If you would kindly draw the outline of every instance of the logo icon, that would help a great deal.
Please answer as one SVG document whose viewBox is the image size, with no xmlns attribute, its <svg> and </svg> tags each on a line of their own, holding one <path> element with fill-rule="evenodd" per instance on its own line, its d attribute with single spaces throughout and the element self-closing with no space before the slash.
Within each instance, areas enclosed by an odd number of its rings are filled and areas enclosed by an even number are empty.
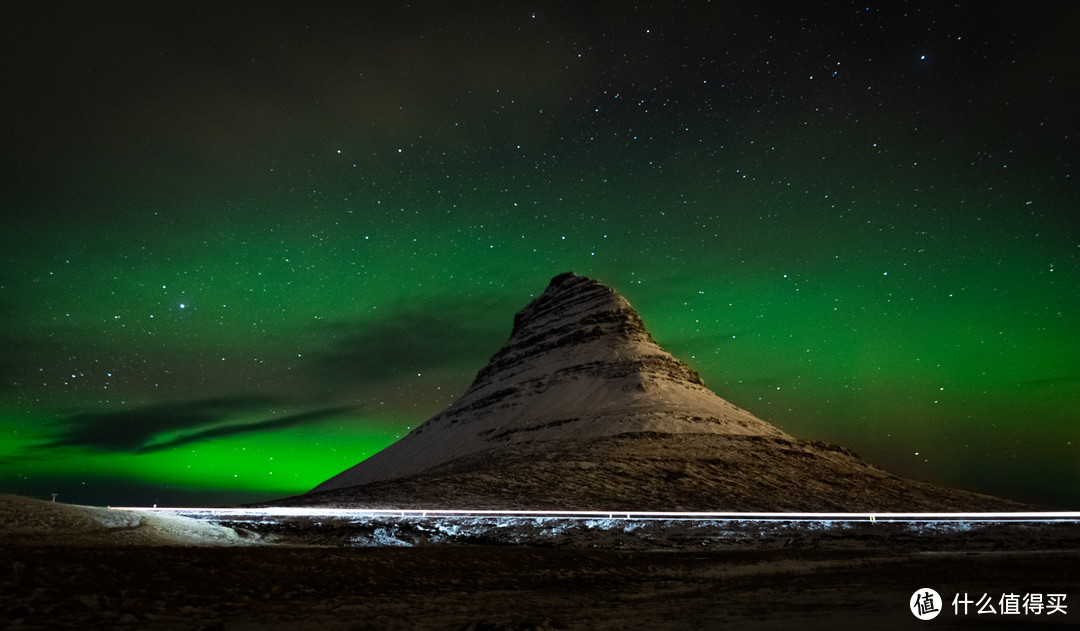
<svg viewBox="0 0 1080 631">
<path fill-rule="evenodd" d="M 942 609 L 942 600 L 940 595 L 935 590 L 928 588 L 921 588 L 914 593 L 910 599 L 909 606 L 913 614 L 920 620 L 930 620 L 938 616 Z"/>
</svg>

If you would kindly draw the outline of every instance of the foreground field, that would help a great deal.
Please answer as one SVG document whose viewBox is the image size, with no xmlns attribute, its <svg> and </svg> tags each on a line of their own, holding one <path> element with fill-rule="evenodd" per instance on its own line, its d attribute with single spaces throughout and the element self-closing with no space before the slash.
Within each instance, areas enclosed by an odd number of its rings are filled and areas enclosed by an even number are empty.
<svg viewBox="0 0 1080 631">
<path fill-rule="evenodd" d="M 1075 599 L 1080 553 L 985 552 L 890 555 L 886 552 L 830 550 L 819 551 L 627 552 L 475 546 L 438 546 L 405 548 L 133 547 L 23 547 L 1 549 L 0 614 L 13 628 L 266 629 L 500 629 L 604 629 L 839 628 L 907 629 L 919 624 L 908 609 L 908 598 L 919 588 L 931 586 L 949 601 L 954 593 L 999 595 L 1019 592 L 1064 593 Z M 938 627 L 1073 626 L 1080 618 L 1080 611 L 1051 615 L 954 615 L 949 603 L 934 624 Z"/>
<path fill-rule="evenodd" d="M 405 519 L 332 525 L 307 519 L 223 525 L 184 518 L 59 505 L 0 496 L 0 622 L 11 628 L 210 630 L 307 629 L 322 631 L 377 629 L 504 631 L 590 629 L 594 630 L 852 628 L 1070 628 L 1079 626 L 1080 530 L 1075 522 L 1037 525 L 993 524 L 961 529 L 884 524 L 808 528 L 793 524 L 652 524 L 645 528 L 603 523 L 435 522 Z M 930 586 L 945 599 L 936 620 L 920 623 L 908 608 L 913 593 Z M 1060 611 L 1002 613 L 1001 599 L 1034 595 L 1063 605 Z M 976 602 L 985 594 L 996 612 L 979 614 L 975 605 L 953 611 L 952 598 L 959 593 Z"/>
</svg>

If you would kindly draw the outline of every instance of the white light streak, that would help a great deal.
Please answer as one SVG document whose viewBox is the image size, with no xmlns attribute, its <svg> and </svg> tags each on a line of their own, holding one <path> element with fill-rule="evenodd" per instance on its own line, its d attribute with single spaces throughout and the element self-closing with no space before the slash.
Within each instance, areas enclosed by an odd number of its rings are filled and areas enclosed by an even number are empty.
<svg viewBox="0 0 1080 631">
<path fill-rule="evenodd" d="M 109 507 L 113 510 L 170 512 L 188 515 L 196 514 L 214 518 L 258 516 L 285 517 L 372 517 L 376 516 L 397 517 L 507 517 L 532 518 L 677 520 L 681 519 L 710 520 L 806 521 L 1028 521 L 1036 522 L 1057 521 L 1080 521 L 1080 511 L 1034 512 L 719 512 L 575 510 L 503 510 L 481 509 L 340 509 L 296 507 L 232 508 Z"/>
</svg>

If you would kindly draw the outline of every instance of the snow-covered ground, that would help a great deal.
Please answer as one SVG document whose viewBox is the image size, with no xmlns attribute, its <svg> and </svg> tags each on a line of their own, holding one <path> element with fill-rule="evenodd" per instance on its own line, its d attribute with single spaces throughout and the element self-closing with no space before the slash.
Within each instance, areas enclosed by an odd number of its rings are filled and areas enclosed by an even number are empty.
<svg viewBox="0 0 1080 631">
<path fill-rule="evenodd" d="M 551 511 L 547 514 L 529 514 L 524 511 L 422 511 L 305 509 L 280 507 L 244 509 L 169 509 L 164 511 L 248 533 L 256 533 L 262 541 L 351 547 L 414 546 L 437 544 L 470 544 L 613 549 L 618 550 L 719 550 L 788 547 L 854 547 L 925 548 L 939 542 L 955 543 L 961 533 L 966 547 L 995 548 L 1002 537 L 1023 532 L 1021 539 L 1033 542 L 1080 530 L 1080 513 L 1034 513 L 900 516 L 892 513 L 871 520 L 868 515 L 848 514 L 793 515 L 787 514 L 737 516 L 731 515 Z"/>
<path fill-rule="evenodd" d="M 248 545 L 258 541 L 258 537 L 244 531 L 219 525 L 207 520 L 165 511 L 118 511 L 105 508 L 70 505 L 0 494 L 0 544 L 13 545 L 125 545 L 148 546 L 157 545 L 212 546 Z"/>
</svg>

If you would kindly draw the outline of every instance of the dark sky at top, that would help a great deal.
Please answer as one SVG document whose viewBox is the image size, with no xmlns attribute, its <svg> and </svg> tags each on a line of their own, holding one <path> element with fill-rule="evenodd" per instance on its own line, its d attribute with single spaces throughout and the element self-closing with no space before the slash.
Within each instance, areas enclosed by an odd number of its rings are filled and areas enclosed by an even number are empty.
<svg viewBox="0 0 1080 631">
<path fill-rule="evenodd" d="M 835 441 L 898 473 L 967 488 L 1075 508 L 1080 502 L 1080 339 L 1080 227 L 1077 180 L 1080 65 L 1073 34 L 1080 12 L 1072 3 L 823 2 L 517 3 L 138 3 L 6 2 L 0 9 L 0 174 L 0 490 L 95 503 L 242 501 L 301 492 L 379 449 L 454 400 L 508 335 L 514 314 L 557 274 L 571 269 L 607 283 L 629 297 L 660 344 L 695 367 L 717 393 L 798 437 Z"/>
</svg>

